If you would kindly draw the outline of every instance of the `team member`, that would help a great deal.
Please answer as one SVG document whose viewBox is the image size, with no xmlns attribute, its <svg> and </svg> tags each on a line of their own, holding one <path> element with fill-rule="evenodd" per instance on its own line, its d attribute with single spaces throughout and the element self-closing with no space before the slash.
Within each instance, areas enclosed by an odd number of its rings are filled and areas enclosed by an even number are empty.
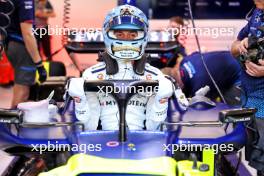
<svg viewBox="0 0 264 176">
<path fill-rule="evenodd" d="M 204 66 L 199 53 L 195 51 L 195 53 L 183 58 L 184 59 L 172 69 L 170 73 L 177 81 L 182 88 L 187 97 L 191 97 L 195 95 L 195 92 L 206 85 L 210 87 L 210 90 L 206 96 L 207 96 L 213 99 L 219 96 L 217 91 Z M 225 95 L 230 95 L 229 91 L 240 93 L 233 87 L 240 85 L 240 79 L 241 69 L 239 64 L 232 56 L 229 51 L 216 51 L 214 52 L 203 53 L 204 60 L 208 68 L 220 89 Z M 231 97 L 226 96 L 227 103 L 233 104 L 239 100 L 240 95 L 238 94 L 238 100 L 234 100 L 235 94 Z"/>
<path fill-rule="evenodd" d="M 253 147 L 255 148 L 252 153 L 249 164 L 258 170 L 258 175 L 264 175 L 264 106 L 263 102 L 264 96 L 264 58 L 260 58 L 257 64 L 250 61 L 246 61 L 245 66 L 245 70 L 242 71 L 242 75 L 241 79 L 242 81 L 242 86 L 244 90 L 247 100 L 245 106 L 250 107 L 257 108 L 258 110 L 256 114 L 256 122 L 258 130 L 259 136 L 258 143 Z M 248 37 L 254 36 L 258 38 L 264 38 L 264 32 L 259 28 L 264 26 L 264 0 L 254 0 L 256 7 L 248 23 L 240 32 L 238 36 L 236 41 L 233 43 L 231 51 L 234 56 L 236 57 L 243 54 L 247 53 L 248 51 L 247 49 L 249 44 Z"/>
<path fill-rule="evenodd" d="M 49 28 L 48 23 L 49 18 L 54 18 L 56 15 L 53 8 L 51 4 L 48 0 L 34 0 L 36 1 L 35 16 L 36 14 L 35 25 L 37 30 L 35 31 L 39 34 L 41 30 L 45 29 L 45 31 L 48 31 Z M 50 36 L 47 32 L 45 35 L 36 35 L 36 40 L 37 38 L 39 49 L 40 47 L 42 48 L 45 55 L 45 56 L 51 60 L 52 60 L 51 55 Z"/>
<path fill-rule="evenodd" d="M 77 118 L 86 124 L 86 128 L 92 130 L 97 128 L 99 119 L 100 119 L 104 130 L 114 130 L 118 129 L 118 108 L 112 96 L 101 93 L 93 93 L 89 92 L 85 94 L 83 90 L 83 80 L 109 80 L 113 79 L 152 80 L 159 80 L 159 85 L 158 92 L 150 96 L 144 95 L 134 95 L 128 104 L 127 111 L 127 120 L 128 128 L 134 130 L 139 130 L 144 128 L 145 125 L 148 130 L 157 130 L 159 127 L 161 122 L 164 121 L 167 115 L 168 102 L 168 98 L 172 95 L 174 87 L 172 83 L 167 79 L 163 75 L 159 70 L 145 63 L 147 58 L 144 52 L 147 43 L 148 25 L 147 19 L 143 12 L 135 7 L 127 5 L 123 5 L 115 8 L 106 16 L 103 26 L 104 41 L 106 48 L 106 52 L 101 55 L 103 62 L 89 68 L 83 73 L 83 79 L 72 79 L 69 86 L 69 94 L 75 98 L 75 109 Z M 181 98 L 178 99 L 182 105 L 187 105 L 187 101 L 180 90 L 176 96 Z M 144 121 L 146 122 L 144 126 Z"/>
<path fill-rule="evenodd" d="M 4 34 L 2 34 L 2 30 L 5 30 L 1 28 L 0 29 L 0 59 L 1 61 L 4 49 Z"/>
<path fill-rule="evenodd" d="M 42 64 L 41 58 L 39 54 L 36 41 L 32 31 L 33 24 L 34 18 L 34 0 L 12 0 L 14 4 L 15 8 L 14 12 L 10 15 L 11 23 L 7 30 L 8 34 L 7 54 L 9 60 L 14 68 L 15 72 L 15 78 L 14 83 L 12 104 L 11 107 L 14 108 L 21 102 L 27 101 L 29 94 L 31 85 L 34 84 L 35 78 L 36 68 L 40 76 L 39 75 L 39 80 L 42 82 L 46 80 L 47 75 L 45 70 Z"/>
<path fill-rule="evenodd" d="M 184 21 L 182 17 L 178 16 L 174 16 L 169 19 L 169 24 L 167 28 L 168 29 L 168 33 L 171 34 L 171 41 L 180 46 L 178 48 L 166 53 L 162 54 L 159 55 L 159 59 L 158 60 L 154 60 L 150 62 L 151 65 L 160 69 L 162 69 L 162 72 L 166 74 L 169 69 L 167 68 L 171 68 L 175 66 L 177 62 L 177 60 L 181 60 L 185 55 L 186 57 L 186 53 L 184 45 L 185 44 L 186 36 L 182 34 L 180 34 L 181 28 L 185 27 L 184 26 Z M 165 46 L 166 48 L 166 44 L 165 42 Z"/>
</svg>

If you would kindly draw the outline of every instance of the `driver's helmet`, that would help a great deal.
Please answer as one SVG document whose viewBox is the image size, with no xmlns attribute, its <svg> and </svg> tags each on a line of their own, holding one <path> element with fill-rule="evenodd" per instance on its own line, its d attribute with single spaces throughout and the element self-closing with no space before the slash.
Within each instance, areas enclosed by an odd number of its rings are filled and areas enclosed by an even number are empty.
<svg viewBox="0 0 264 176">
<path fill-rule="evenodd" d="M 104 21 L 103 27 L 103 31 L 104 41 L 107 53 L 113 58 L 119 60 L 126 60 L 128 59 L 133 60 L 137 60 L 141 58 L 144 53 L 147 44 L 148 32 L 148 22 L 147 18 L 143 12 L 139 9 L 133 6 L 127 5 L 123 5 L 115 8 L 110 12 L 107 15 Z M 130 31 L 132 37 L 128 39 L 120 38 L 117 33 L 122 31 Z"/>
</svg>

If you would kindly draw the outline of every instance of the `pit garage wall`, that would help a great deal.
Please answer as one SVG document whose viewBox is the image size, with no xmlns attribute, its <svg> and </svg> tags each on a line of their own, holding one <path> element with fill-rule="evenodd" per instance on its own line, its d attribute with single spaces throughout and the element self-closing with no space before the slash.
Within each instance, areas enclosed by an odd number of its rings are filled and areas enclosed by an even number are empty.
<svg viewBox="0 0 264 176">
<path fill-rule="evenodd" d="M 105 16 L 108 11 L 113 8 L 117 6 L 117 0 L 69 0 L 70 5 L 70 12 L 69 16 L 70 16 L 69 24 L 67 26 L 71 28 L 75 27 L 96 28 L 101 28 Z M 52 4 L 57 15 L 56 18 L 50 18 L 49 22 L 51 27 L 62 26 L 63 18 L 63 14 L 64 0 L 49 0 Z M 79 76 L 79 72 L 72 63 L 66 51 L 62 49 L 62 51 L 52 58 L 55 60 L 61 61 L 65 63 L 67 70 L 67 75 L 72 76 Z M 79 64 L 84 69 L 96 63 L 97 54 L 77 54 L 76 58 Z M 52 36 L 52 43 L 51 41 L 52 49 L 52 53 L 60 48 L 61 48 L 61 36 Z"/>
<path fill-rule="evenodd" d="M 70 21 L 67 27 L 75 27 L 79 28 L 83 27 L 90 28 L 101 28 L 106 13 L 117 5 L 117 0 L 69 0 L 71 5 L 69 17 L 70 15 Z M 206 27 L 210 28 L 212 32 L 216 28 L 231 28 L 233 35 L 213 37 L 208 35 L 199 36 L 200 41 L 203 51 L 229 50 L 232 42 L 236 39 L 237 34 L 242 27 L 246 24 L 246 20 L 195 20 L 196 27 L 202 27 L 203 29 Z M 63 8 L 64 5 L 63 0 L 50 0 L 58 17 L 50 19 L 50 23 L 51 27 L 62 26 Z M 71 76 L 79 76 L 79 72 L 74 66 L 65 50 L 64 50 L 52 58 L 55 60 L 59 60 L 64 62 L 67 68 L 67 74 Z M 76 54 L 75 56 L 78 63 L 82 69 L 84 69 L 96 63 L 97 54 Z M 162 29 L 166 27 L 168 23 L 168 20 L 150 20 L 150 30 L 158 29 Z M 192 53 L 193 51 L 197 51 L 197 46 L 193 35 L 188 36 L 186 43 L 187 53 Z M 52 53 L 61 47 L 61 36 L 52 36 Z"/>
<path fill-rule="evenodd" d="M 201 28 L 203 32 L 201 35 L 198 35 L 199 40 L 201 45 L 202 51 L 207 51 L 226 50 L 230 50 L 232 42 L 236 39 L 237 35 L 242 27 L 246 25 L 247 21 L 245 20 L 195 20 L 196 29 Z M 188 55 L 189 54 L 193 52 L 198 50 L 194 35 L 188 35 L 186 42 L 186 47 Z M 150 25 L 152 29 L 163 29 L 168 24 L 168 20 L 150 20 Z M 191 20 L 187 21 L 188 27 L 189 28 L 191 28 Z M 218 31 L 222 30 L 222 32 Z M 222 33 L 222 35 L 219 34 Z"/>
</svg>

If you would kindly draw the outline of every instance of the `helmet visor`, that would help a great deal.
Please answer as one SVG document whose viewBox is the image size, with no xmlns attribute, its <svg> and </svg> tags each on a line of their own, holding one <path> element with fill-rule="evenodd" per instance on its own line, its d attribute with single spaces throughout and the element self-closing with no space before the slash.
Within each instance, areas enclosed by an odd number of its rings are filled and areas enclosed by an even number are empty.
<svg viewBox="0 0 264 176">
<path fill-rule="evenodd" d="M 107 34 L 108 34 L 108 37 L 115 40 L 130 41 L 140 40 L 144 38 L 146 34 L 145 33 L 143 30 L 135 30 L 119 29 L 113 29 L 109 30 Z"/>
</svg>

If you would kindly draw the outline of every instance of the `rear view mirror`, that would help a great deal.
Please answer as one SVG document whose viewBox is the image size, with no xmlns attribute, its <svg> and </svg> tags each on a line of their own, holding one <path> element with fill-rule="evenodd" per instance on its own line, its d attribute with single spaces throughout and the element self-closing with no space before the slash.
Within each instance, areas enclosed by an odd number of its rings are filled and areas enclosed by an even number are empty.
<svg viewBox="0 0 264 176">
<path fill-rule="evenodd" d="M 219 112 L 219 120 L 223 123 L 230 123 L 245 122 L 249 121 L 254 117 L 257 110 L 254 108 L 242 108 L 240 109 L 224 110 Z"/>
<path fill-rule="evenodd" d="M 0 109 L 0 123 L 11 124 L 18 124 L 22 123 L 23 119 L 23 111 L 19 110 L 14 110 L 4 109 Z"/>
</svg>

